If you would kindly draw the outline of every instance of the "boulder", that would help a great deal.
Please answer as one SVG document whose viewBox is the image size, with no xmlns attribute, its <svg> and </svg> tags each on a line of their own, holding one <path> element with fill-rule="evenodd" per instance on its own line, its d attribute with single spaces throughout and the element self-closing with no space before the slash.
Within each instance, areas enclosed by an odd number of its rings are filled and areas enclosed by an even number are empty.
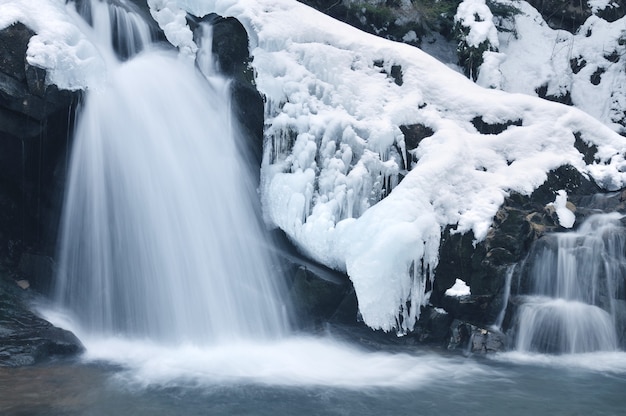
<svg viewBox="0 0 626 416">
<path fill-rule="evenodd" d="M 33 293 L 19 288 L 15 281 L 7 277 L 5 273 L 0 273 L 0 366 L 16 367 L 26 365 L 31 365 L 43 362 L 53 357 L 68 357 L 82 352 L 84 348 L 76 336 L 68 331 L 54 326 L 31 312 L 28 303 L 34 300 Z"/>
<path fill-rule="evenodd" d="M 458 320 L 454 320 L 450 327 L 450 336 L 448 344 L 448 349 L 453 350 L 460 349 L 470 354 L 487 354 L 499 352 L 505 350 L 507 345 L 507 338 L 503 333 L 490 329 L 483 328 Z"/>
<path fill-rule="evenodd" d="M 327 322 L 350 326 L 358 325 L 358 308 L 356 295 L 347 275 L 330 269 L 307 258 L 300 254 L 287 238 L 283 232 L 276 230 L 270 236 L 274 246 L 278 248 L 276 257 L 279 262 L 276 268 L 277 274 L 285 276 L 286 299 L 292 314 L 292 323 L 300 327 L 318 328 Z"/>
</svg>

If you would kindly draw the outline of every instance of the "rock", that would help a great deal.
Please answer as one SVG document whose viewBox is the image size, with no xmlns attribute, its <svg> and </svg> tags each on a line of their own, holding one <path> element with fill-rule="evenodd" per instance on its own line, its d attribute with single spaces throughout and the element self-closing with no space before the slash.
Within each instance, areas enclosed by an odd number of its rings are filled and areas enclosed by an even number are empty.
<svg viewBox="0 0 626 416">
<path fill-rule="evenodd" d="M 30 286 L 30 284 L 28 280 L 27 280 L 21 279 L 23 280 L 17 280 L 16 282 L 17 286 L 24 290 L 28 289 Z"/>
<path fill-rule="evenodd" d="M 440 261 L 435 273 L 435 279 L 430 300 L 433 305 L 442 308 L 450 314 L 452 318 L 480 326 L 487 327 L 494 324 L 499 315 L 505 308 L 507 273 L 511 273 L 512 267 L 526 258 L 533 243 L 547 233 L 566 230 L 560 225 L 556 212 L 545 207 L 554 202 L 558 190 L 565 190 L 568 195 L 567 207 L 577 216 L 575 225 L 598 210 L 626 212 L 626 192 L 602 193 L 600 187 L 570 166 L 563 166 L 548 173 L 546 181 L 530 195 L 512 193 L 495 215 L 492 226 L 484 240 L 475 245 L 473 233 L 456 234 L 451 226 L 444 229 L 440 246 Z M 445 297 L 445 291 L 453 285 L 457 278 L 464 281 L 471 287 L 471 296 L 464 298 Z M 591 159 L 597 149 L 585 145 L 581 139 L 577 147 Z M 521 280 L 518 272 L 512 276 L 517 283 Z M 509 324 L 505 319 L 504 327 Z"/>
<path fill-rule="evenodd" d="M 81 342 L 71 332 L 54 326 L 31 312 L 26 305 L 30 298 L 27 291 L 23 291 L 4 277 L 0 277 L 0 366 L 8 366 L 12 367 L 35 364 L 47 361 L 54 357 L 62 356 L 66 357 L 75 355 L 85 350 Z"/>
<path fill-rule="evenodd" d="M 279 273 L 285 276 L 287 290 L 286 297 L 294 317 L 293 322 L 305 327 L 315 327 L 325 322 L 331 321 L 340 324 L 353 325 L 357 324 L 358 310 L 356 295 L 349 279 L 346 275 L 330 269 L 306 258 L 297 251 L 282 231 L 276 231 L 270 236 L 276 248 L 278 247 L 277 256 L 279 260 Z"/>
<path fill-rule="evenodd" d="M 50 257 L 54 252 L 57 225 L 60 217 L 66 160 L 75 111 L 81 93 L 64 91 L 45 83 L 46 71 L 28 64 L 25 57 L 28 43 L 34 32 L 22 23 L 16 23 L 0 31 L 0 366 L 14 366 L 35 364 L 56 356 L 74 355 L 83 349 L 80 341 L 70 332 L 57 328 L 29 311 L 28 302 L 32 288 L 45 291 L 50 282 Z M 45 253 L 41 255 L 23 254 L 27 251 Z"/>
<path fill-rule="evenodd" d="M 483 328 L 458 320 L 454 320 L 450 327 L 451 333 L 447 348 L 451 350 L 461 349 L 468 353 L 486 354 L 504 351 L 507 345 L 507 339 L 505 334 L 497 331 Z"/>
<path fill-rule="evenodd" d="M 399 127 L 404 136 L 405 148 L 404 155 L 399 148 L 398 151 L 403 156 L 407 169 L 411 169 L 413 163 L 417 162 L 417 158 L 413 156 L 413 152 L 419 145 L 422 140 L 433 135 L 434 131 L 430 128 L 422 124 L 415 124 L 411 125 L 401 125 Z"/>
<path fill-rule="evenodd" d="M 18 268 L 21 273 L 27 278 L 28 278 L 31 286 L 40 293 L 44 294 L 48 294 L 52 286 L 52 280 L 54 275 L 55 265 L 54 260 L 50 256 L 31 253 L 26 252 L 22 254 Z"/>
<path fill-rule="evenodd" d="M 9 208 L 9 214 L 0 216 L 0 255 L 2 248 L 19 241 L 21 246 L 35 247 L 39 251 L 52 253 L 56 238 L 56 227 L 59 219 L 65 170 L 65 160 L 75 112 L 81 93 L 64 91 L 45 83 L 46 71 L 29 65 L 26 61 L 26 52 L 29 40 L 35 33 L 21 22 L 0 30 L 0 185 L 0 205 Z"/>
<path fill-rule="evenodd" d="M 589 3 L 590 2 L 577 0 L 528 0 L 528 3 L 538 10 L 551 28 L 566 30 L 574 34 L 580 27 L 593 13 Z M 612 22 L 624 16 L 626 12 L 623 6 L 619 7 L 619 2 L 606 2 L 610 5 L 603 10 L 595 12 L 595 14 L 605 20 Z M 617 7 L 610 6 L 611 3 L 618 5 Z"/>
<path fill-rule="evenodd" d="M 426 306 L 422 310 L 413 335 L 422 343 L 433 343 L 441 345 L 449 338 L 450 330 L 450 326 L 453 320 L 453 316 L 441 308 L 437 308 L 430 306 Z"/>
<path fill-rule="evenodd" d="M 344 22 L 366 32 L 395 41 L 403 41 L 408 32 L 413 32 L 413 35 L 408 43 L 420 46 L 423 36 L 429 32 L 429 27 L 438 31 L 450 30 L 454 14 L 455 0 L 437 0 L 434 8 L 432 4 L 425 5 L 423 1 L 418 8 L 410 2 L 386 1 L 339 1 L 329 2 L 325 0 L 298 0 L 336 19 Z M 438 10 L 430 14 L 432 8 Z"/>
<path fill-rule="evenodd" d="M 506 336 L 502 333 L 482 328 L 473 327 L 470 339 L 470 353 L 478 353 L 485 354 L 499 352 L 504 350 L 506 346 Z"/>
<path fill-rule="evenodd" d="M 479 325 L 490 325 L 494 323 L 500 310 L 494 311 L 491 306 L 493 302 L 494 296 L 490 295 L 467 295 L 458 297 L 450 296 L 444 296 L 440 303 L 441 307 L 455 319 L 470 322 Z"/>
<path fill-rule="evenodd" d="M 218 70 L 225 76 L 231 79 L 231 89 L 233 114 L 243 136 L 246 146 L 240 150 L 251 167 L 251 171 L 258 184 L 263 150 L 264 114 L 264 100 L 254 84 L 254 76 L 251 64 L 252 58 L 249 51 L 249 41 L 247 32 L 241 23 L 237 19 L 230 17 L 224 17 L 211 13 L 201 19 L 188 15 L 188 22 L 194 33 L 194 39 L 198 44 L 202 36 L 202 23 L 210 24 L 212 28 L 212 51 Z"/>
</svg>

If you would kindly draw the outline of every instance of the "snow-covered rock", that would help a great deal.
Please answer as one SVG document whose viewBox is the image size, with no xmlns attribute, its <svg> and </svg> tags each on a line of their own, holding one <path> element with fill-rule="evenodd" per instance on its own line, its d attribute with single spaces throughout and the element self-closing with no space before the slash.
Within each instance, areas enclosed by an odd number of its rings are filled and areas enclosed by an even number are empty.
<svg viewBox="0 0 626 416">
<path fill-rule="evenodd" d="M 499 54 L 486 60 L 479 70 L 478 83 L 483 86 L 501 89 L 510 92 L 536 95 L 576 106 L 622 134 L 626 132 L 626 93 L 624 80 L 626 76 L 626 17 L 610 22 L 592 13 L 574 33 L 551 28 L 538 11 L 525 1 L 513 0 L 494 0 L 491 7 L 505 7 L 519 10 L 503 18 L 497 18 Z M 596 11 L 611 7 L 611 2 L 590 2 Z"/>
</svg>

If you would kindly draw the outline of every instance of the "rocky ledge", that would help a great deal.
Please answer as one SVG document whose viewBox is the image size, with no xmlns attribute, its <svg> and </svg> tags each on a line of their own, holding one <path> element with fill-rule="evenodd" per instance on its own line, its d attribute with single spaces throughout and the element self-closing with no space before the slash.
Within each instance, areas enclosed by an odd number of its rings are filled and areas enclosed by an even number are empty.
<svg viewBox="0 0 626 416">
<path fill-rule="evenodd" d="M 57 357 L 65 357 L 74 355 L 81 352 L 84 348 L 76 336 L 68 331 L 54 326 L 50 323 L 31 312 L 29 304 L 34 301 L 34 294 L 27 289 L 20 288 L 13 279 L 7 277 L 5 273 L 0 273 L 0 367 L 13 367 L 36 364 Z"/>
</svg>

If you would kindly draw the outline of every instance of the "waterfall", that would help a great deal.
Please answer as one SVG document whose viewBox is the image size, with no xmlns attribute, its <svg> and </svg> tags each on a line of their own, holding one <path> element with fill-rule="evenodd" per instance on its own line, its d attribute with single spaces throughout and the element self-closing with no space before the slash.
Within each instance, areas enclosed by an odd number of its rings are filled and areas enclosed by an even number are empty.
<svg viewBox="0 0 626 416">
<path fill-rule="evenodd" d="M 157 37 L 156 31 L 146 22 L 140 12 L 134 4 L 123 0 L 114 1 L 96 0 L 82 0 L 76 6 L 77 11 L 83 19 L 91 25 L 95 42 L 101 46 L 100 52 L 106 55 L 113 55 L 119 59 L 125 60 L 137 54 L 152 43 Z"/>
<path fill-rule="evenodd" d="M 150 339 L 165 343 L 193 342 L 204 346 L 235 339 L 269 339 L 280 337 L 287 329 L 284 306 L 281 300 L 280 279 L 272 269 L 273 259 L 265 244 L 262 226 L 259 220 L 255 184 L 248 176 L 249 168 L 237 151 L 238 129 L 231 124 L 228 81 L 214 77 L 208 82 L 189 59 L 180 58 L 173 52 L 150 46 L 125 62 L 116 61 L 108 68 L 106 87 L 88 92 L 76 129 L 66 190 L 58 259 L 59 267 L 55 290 L 56 300 L 76 317 L 81 328 L 87 333 Z M 107 5 L 93 0 L 91 10 L 94 27 L 105 21 L 115 24 L 116 30 L 93 30 L 102 37 L 99 45 L 111 54 L 113 33 L 123 37 L 118 8 L 113 15 Z M 140 26 L 130 25 L 134 40 L 148 36 Z"/>
<path fill-rule="evenodd" d="M 534 245 L 524 266 L 523 273 L 527 286 L 523 291 L 525 295 L 517 313 L 516 334 L 516 349 L 522 351 L 560 353 L 575 353 L 617 350 L 618 338 L 616 332 L 617 304 L 624 296 L 624 277 L 626 273 L 626 232 L 620 222 L 621 214 L 614 213 L 592 215 L 576 232 L 552 234 L 544 237 Z"/>
</svg>

